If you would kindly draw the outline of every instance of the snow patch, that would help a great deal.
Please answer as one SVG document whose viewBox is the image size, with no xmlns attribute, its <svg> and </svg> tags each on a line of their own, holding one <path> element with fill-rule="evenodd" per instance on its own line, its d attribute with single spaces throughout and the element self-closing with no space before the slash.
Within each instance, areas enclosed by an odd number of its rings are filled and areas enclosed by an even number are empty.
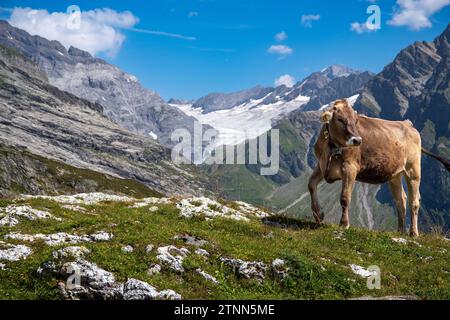
<svg viewBox="0 0 450 320">
<path fill-rule="evenodd" d="M 227 110 L 221 110 L 208 113 L 203 113 L 202 108 L 193 108 L 193 104 L 172 104 L 177 107 L 185 113 L 197 119 L 200 123 L 209 125 L 216 129 L 219 133 L 213 147 L 224 145 L 236 145 L 248 139 L 253 139 L 268 131 L 272 128 L 273 121 L 299 108 L 303 105 L 309 102 L 309 97 L 300 96 L 289 102 L 280 101 L 271 104 L 259 105 L 265 98 L 250 101 Z"/>
</svg>

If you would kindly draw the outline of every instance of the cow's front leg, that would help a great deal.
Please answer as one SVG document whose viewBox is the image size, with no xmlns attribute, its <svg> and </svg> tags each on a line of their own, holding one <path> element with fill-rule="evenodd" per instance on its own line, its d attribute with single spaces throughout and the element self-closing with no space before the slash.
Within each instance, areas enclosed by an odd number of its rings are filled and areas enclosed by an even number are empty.
<svg viewBox="0 0 450 320">
<path fill-rule="evenodd" d="M 342 188 L 340 201 L 342 208 L 342 216 L 340 224 L 343 228 L 348 229 L 350 226 L 348 209 L 349 211 L 349 206 L 351 202 L 352 192 L 355 184 L 356 178 L 357 170 L 354 165 L 348 163 L 344 163 L 342 167 Z"/>
<path fill-rule="evenodd" d="M 320 211 L 320 206 L 318 201 L 317 192 L 317 188 L 319 183 L 323 180 L 323 176 L 319 166 L 317 166 L 314 171 L 309 180 L 308 187 L 310 193 L 311 199 L 311 206 L 313 213 L 315 219 L 317 224 L 321 224 L 324 218 Z"/>
</svg>

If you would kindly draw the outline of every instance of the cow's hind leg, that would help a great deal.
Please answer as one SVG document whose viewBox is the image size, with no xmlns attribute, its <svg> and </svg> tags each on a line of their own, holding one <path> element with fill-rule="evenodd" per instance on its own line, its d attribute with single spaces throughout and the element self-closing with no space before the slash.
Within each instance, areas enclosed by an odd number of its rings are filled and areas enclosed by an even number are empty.
<svg viewBox="0 0 450 320">
<path fill-rule="evenodd" d="M 314 171 L 309 180 L 308 187 L 310 193 L 311 199 L 311 206 L 315 220 L 319 224 L 322 222 L 323 218 L 323 214 L 321 214 L 320 210 L 320 206 L 318 200 L 317 193 L 317 189 L 318 185 L 323 179 L 323 175 L 319 167 L 320 166 L 317 166 Z"/>
<path fill-rule="evenodd" d="M 408 191 L 408 200 L 409 208 L 411 213 L 411 217 L 410 236 L 415 237 L 419 236 L 418 225 L 418 217 L 420 206 L 420 193 L 419 189 L 420 185 L 420 159 L 419 163 L 413 166 L 409 169 L 407 169 L 405 177 L 407 183 Z"/>
<path fill-rule="evenodd" d="M 344 164 L 342 168 L 342 189 L 340 201 L 342 208 L 342 216 L 340 224 L 343 228 L 347 229 L 350 227 L 349 216 L 349 207 L 351 200 L 352 194 L 356 179 L 357 171 L 353 165 L 349 164 Z"/>
<path fill-rule="evenodd" d="M 405 233 L 406 208 L 406 195 L 403 188 L 402 183 L 402 174 L 398 174 L 389 181 L 389 187 L 394 199 L 396 205 L 396 209 L 398 216 L 398 232 Z"/>
</svg>

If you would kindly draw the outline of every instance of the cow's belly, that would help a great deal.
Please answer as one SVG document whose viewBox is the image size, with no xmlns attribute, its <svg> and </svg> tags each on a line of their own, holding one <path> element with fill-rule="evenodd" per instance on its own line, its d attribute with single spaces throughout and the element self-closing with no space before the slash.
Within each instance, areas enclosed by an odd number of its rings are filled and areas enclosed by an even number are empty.
<svg viewBox="0 0 450 320">
<path fill-rule="evenodd" d="M 403 170 L 403 164 L 399 159 L 395 161 L 386 162 L 388 161 L 372 162 L 370 165 L 362 167 L 356 178 L 358 181 L 373 184 L 380 184 L 385 183 L 389 181 L 396 175 Z"/>
<path fill-rule="evenodd" d="M 393 176 L 393 174 L 391 174 L 385 171 L 381 171 L 376 169 L 371 168 L 360 172 L 357 176 L 357 181 L 358 181 L 371 184 L 382 184 L 387 182 L 391 180 Z"/>
</svg>

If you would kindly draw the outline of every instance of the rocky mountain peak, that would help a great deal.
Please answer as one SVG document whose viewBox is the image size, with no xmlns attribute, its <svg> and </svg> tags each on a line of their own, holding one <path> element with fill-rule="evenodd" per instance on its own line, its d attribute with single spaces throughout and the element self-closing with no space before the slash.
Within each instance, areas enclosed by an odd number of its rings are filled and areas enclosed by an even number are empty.
<svg viewBox="0 0 450 320">
<path fill-rule="evenodd" d="M 170 136 L 174 129 L 185 128 L 192 132 L 195 119 L 188 116 L 178 109 L 165 103 L 161 97 L 156 93 L 143 87 L 135 77 L 100 59 L 91 56 L 88 52 L 72 47 L 68 51 L 57 41 L 51 41 L 38 36 L 33 36 L 23 30 L 14 27 L 5 21 L 1 21 L 0 28 L 0 44 L 12 48 L 36 63 L 41 70 L 47 75 L 50 83 L 58 88 L 103 106 L 104 114 L 111 120 L 126 129 L 147 136 L 151 133 L 157 136 L 159 142 L 167 146 L 171 146 Z"/>
<path fill-rule="evenodd" d="M 346 77 L 352 74 L 356 74 L 360 72 L 349 67 L 342 65 L 338 64 L 334 64 L 322 70 L 320 73 L 326 77 L 332 80 L 333 79 L 341 77 Z"/>
<path fill-rule="evenodd" d="M 441 35 L 435 39 L 434 44 L 436 46 L 438 54 L 443 57 L 448 57 L 450 54 L 450 22 L 447 27 Z"/>
<path fill-rule="evenodd" d="M 68 54 L 75 57 L 88 58 L 93 58 L 91 54 L 89 52 L 81 50 L 72 46 L 71 45 L 68 51 Z"/>
</svg>

